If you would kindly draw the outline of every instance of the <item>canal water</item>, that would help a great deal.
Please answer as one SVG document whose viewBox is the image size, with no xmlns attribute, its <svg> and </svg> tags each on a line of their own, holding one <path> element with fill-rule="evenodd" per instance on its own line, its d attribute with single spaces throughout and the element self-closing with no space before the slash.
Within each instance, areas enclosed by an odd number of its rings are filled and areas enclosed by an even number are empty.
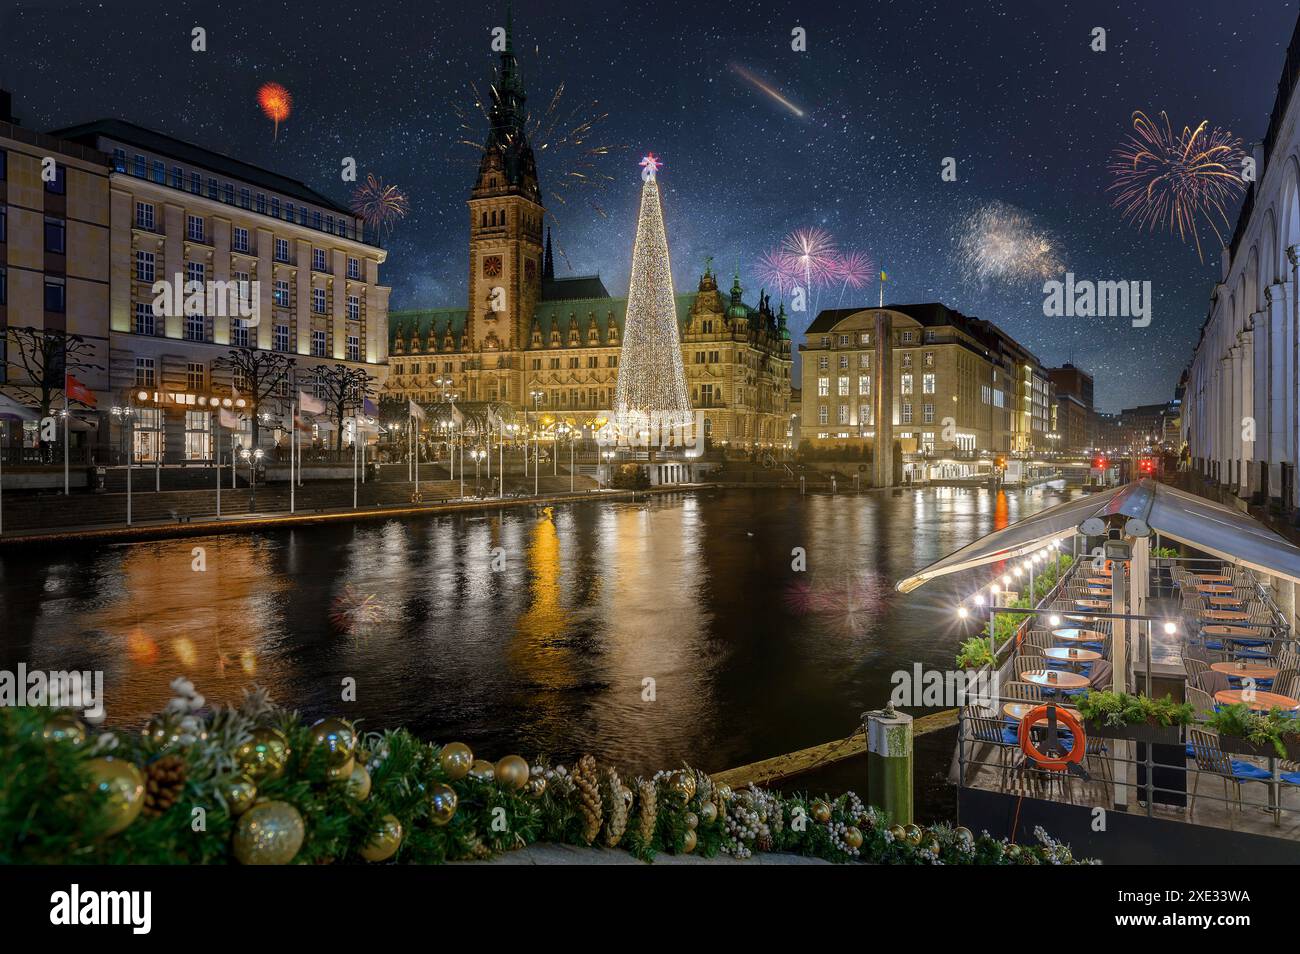
<svg viewBox="0 0 1300 954">
<path fill-rule="evenodd" d="M 905 597 L 893 590 L 896 580 L 990 531 L 1066 499 L 1060 488 L 998 492 L 934 488 L 805 498 L 788 491 L 732 489 L 656 497 L 642 503 L 593 501 L 558 507 L 126 544 L 0 551 L 0 668 L 103 670 L 109 724 L 132 726 L 167 702 L 169 680 L 184 674 L 212 702 L 234 701 L 254 681 L 308 718 L 344 713 L 371 728 L 405 726 L 426 739 L 465 741 L 485 757 L 541 753 L 566 762 L 587 751 L 637 774 L 686 762 L 711 771 L 732 767 L 848 735 L 864 710 L 884 705 L 893 673 L 917 664 L 950 668 L 961 633 L 954 603 L 990 574 L 938 580 Z M 917 796 L 930 814 L 941 814 L 951 739 L 921 746 Z M 866 788 L 861 765 L 828 777 Z M 345 680 L 356 680 L 356 703 L 341 702 Z"/>
</svg>

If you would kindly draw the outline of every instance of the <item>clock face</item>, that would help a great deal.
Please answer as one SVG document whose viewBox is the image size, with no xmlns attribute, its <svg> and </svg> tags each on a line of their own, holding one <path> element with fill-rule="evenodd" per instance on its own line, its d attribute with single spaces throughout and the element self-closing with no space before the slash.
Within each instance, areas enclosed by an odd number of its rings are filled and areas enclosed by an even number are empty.
<svg viewBox="0 0 1300 954">
<path fill-rule="evenodd" d="M 502 271 L 502 258 L 498 255 L 492 255 L 484 258 L 483 265 L 483 273 L 485 277 L 494 278 L 500 276 Z"/>
</svg>

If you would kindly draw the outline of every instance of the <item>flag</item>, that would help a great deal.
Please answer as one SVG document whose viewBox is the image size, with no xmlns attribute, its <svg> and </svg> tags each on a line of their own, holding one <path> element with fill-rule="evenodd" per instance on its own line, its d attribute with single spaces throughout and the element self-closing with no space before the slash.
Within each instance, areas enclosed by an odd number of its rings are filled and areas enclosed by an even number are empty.
<svg viewBox="0 0 1300 954">
<path fill-rule="evenodd" d="M 453 401 L 452 401 L 450 415 L 452 420 L 457 427 L 463 425 L 464 419 L 464 415 L 456 405 Z"/>
<path fill-rule="evenodd" d="M 378 417 L 378 409 L 376 403 L 366 396 L 363 400 L 363 406 L 362 410 L 364 415 L 368 417 Z"/>
<path fill-rule="evenodd" d="M 97 400 L 92 391 L 84 384 L 78 381 L 71 373 L 66 373 L 65 378 L 65 394 L 70 400 L 74 400 L 91 407 L 96 407 Z"/>
<path fill-rule="evenodd" d="M 301 411 L 305 413 L 317 414 L 325 412 L 325 406 L 324 402 L 317 398 L 302 391 L 298 391 L 298 404 Z"/>
<path fill-rule="evenodd" d="M 886 272 L 883 269 L 880 273 L 880 281 L 884 282 L 888 281 Z"/>
<path fill-rule="evenodd" d="M 408 399 L 408 411 L 410 416 L 423 420 L 425 417 L 425 410 L 413 400 Z"/>
<path fill-rule="evenodd" d="M 231 411 L 223 407 L 219 412 L 219 426 L 233 430 L 237 430 L 240 426 L 240 417 Z"/>
</svg>

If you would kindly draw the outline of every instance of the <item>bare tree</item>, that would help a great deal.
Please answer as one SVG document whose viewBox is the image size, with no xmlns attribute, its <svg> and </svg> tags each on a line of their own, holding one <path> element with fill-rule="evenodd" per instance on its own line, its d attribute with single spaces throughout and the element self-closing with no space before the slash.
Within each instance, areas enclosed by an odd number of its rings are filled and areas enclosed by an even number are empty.
<svg viewBox="0 0 1300 954">
<path fill-rule="evenodd" d="M 94 353 L 94 346 L 82 336 L 55 329 L 40 329 L 30 326 L 6 329 L 5 380 L 2 390 L 29 406 L 35 406 L 43 419 L 51 413 L 56 394 L 62 394 L 66 385 L 66 375 L 80 371 L 101 370 L 100 366 L 88 360 Z M 71 403 L 88 406 L 74 398 Z"/>
<path fill-rule="evenodd" d="M 260 447 L 260 413 L 264 403 L 284 392 L 291 373 L 296 364 L 296 359 L 285 354 L 248 347 L 231 349 L 227 355 L 214 361 L 214 369 L 229 370 L 233 387 L 242 393 L 246 392 L 252 396 L 251 436 L 253 448 Z"/>
<path fill-rule="evenodd" d="M 344 365 L 331 365 L 317 368 L 316 373 L 320 385 L 318 394 L 325 403 L 330 420 L 336 425 L 336 450 L 341 450 L 343 422 L 349 416 L 362 408 L 364 400 L 375 396 L 375 378 L 363 369 Z"/>
</svg>

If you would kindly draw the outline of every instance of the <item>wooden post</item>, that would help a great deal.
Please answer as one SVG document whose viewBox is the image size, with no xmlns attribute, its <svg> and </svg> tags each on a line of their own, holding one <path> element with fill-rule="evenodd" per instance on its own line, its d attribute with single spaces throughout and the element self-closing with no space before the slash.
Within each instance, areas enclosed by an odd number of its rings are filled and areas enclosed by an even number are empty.
<svg viewBox="0 0 1300 954">
<path fill-rule="evenodd" d="M 896 712 L 891 704 L 884 709 L 865 713 L 868 759 L 868 804 L 886 811 L 889 824 L 907 825 L 913 823 L 913 735 L 912 716 Z"/>
</svg>

